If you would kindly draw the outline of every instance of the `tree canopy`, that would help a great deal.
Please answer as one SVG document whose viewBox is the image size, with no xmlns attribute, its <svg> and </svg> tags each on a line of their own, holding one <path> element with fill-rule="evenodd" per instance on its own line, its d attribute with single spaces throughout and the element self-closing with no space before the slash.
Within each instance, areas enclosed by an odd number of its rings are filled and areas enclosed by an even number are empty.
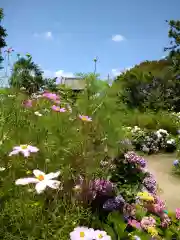
<svg viewBox="0 0 180 240">
<path fill-rule="evenodd" d="M 0 9 L 0 66 L 1 68 L 1 64 L 3 60 L 2 54 L 2 50 L 6 45 L 5 37 L 7 36 L 7 34 L 5 28 L 3 28 L 2 23 L 2 21 L 4 17 L 3 9 L 1 7 Z"/>
</svg>

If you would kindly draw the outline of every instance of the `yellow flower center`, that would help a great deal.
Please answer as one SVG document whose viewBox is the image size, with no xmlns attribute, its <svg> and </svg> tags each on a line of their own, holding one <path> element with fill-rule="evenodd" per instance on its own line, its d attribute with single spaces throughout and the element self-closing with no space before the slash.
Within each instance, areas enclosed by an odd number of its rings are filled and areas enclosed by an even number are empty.
<svg viewBox="0 0 180 240">
<path fill-rule="evenodd" d="M 98 238 L 101 239 L 103 238 L 103 235 L 102 234 L 98 234 Z"/>
<path fill-rule="evenodd" d="M 28 145 L 20 145 L 21 149 L 24 149 L 22 150 L 27 149 Z"/>
<path fill-rule="evenodd" d="M 80 238 L 85 237 L 85 233 L 84 232 L 80 232 L 80 237 L 82 237 Z"/>
<path fill-rule="evenodd" d="M 82 119 L 83 121 L 87 121 L 88 120 L 86 116 L 83 116 Z"/>
<path fill-rule="evenodd" d="M 43 181 L 44 180 L 44 176 L 43 175 L 39 175 L 37 178 L 38 180 Z"/>
</svg>

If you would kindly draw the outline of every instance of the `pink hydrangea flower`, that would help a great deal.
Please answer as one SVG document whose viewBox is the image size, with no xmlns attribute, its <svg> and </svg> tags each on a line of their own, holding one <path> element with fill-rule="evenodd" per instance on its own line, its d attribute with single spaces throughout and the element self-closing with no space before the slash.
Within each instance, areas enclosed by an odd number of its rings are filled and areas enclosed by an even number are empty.
<svg viewBox="0 0 180 240">
<path fill-rule="evenodd" d="M 156 223 L 156 221 L 153 217 L 149 216 L 151 217 L 143 217 L 141 221 L 141 227 L 146 230 L 150 227 L 155 227 Z"/>
<path fill-rule="evenodd" d="M 17 146 L 13 147 L 13 151 L 11 152 L 10 152 L 9 156 L 16 155 L 20 153 L 21 153 L 25 156 L 23 157 L 29 157 L 30 155 L 30 153 L 35 153 L 39 151 L 40 150 L 36 147 L 28 145 L 19 145 L 21 146 Z"/>
<path fill-rule="evenodd" d="M 79 118 L 83 121 L 89 122 L 92 121 L 92 118 L 84 115 L 79 115 Z"/>
<path fill-rule="evenodd" d="M 155 213 L 159 213 L 164 211 L 162 210 L 165 210 L 166 206 L 165 207 L 165 202 L 159 197 L 155 195 L 154 196 L 154 203 L 155 201 L 154 207 Z"/>
<path fill-rule="evenodd" d="M 176 217 L 179 221 L 180 219 L 180 208 L 176 208 Z"/>
<path fill-rule="evenodd" d="M 131 219 L 133 220 L 128 220 L 128 224 L 138 229 L 141 229 L 141 225 L 140 222 L 136 221 L 138 220 Z"/>
<path fill-rule="evenodd" d="M 66 112 L 66 109 L 64 108 L 60 108 L 59 106 L 53 105 L 52 107 L 52 111 L 53 110 L 57 112 Z"/>
</svg>

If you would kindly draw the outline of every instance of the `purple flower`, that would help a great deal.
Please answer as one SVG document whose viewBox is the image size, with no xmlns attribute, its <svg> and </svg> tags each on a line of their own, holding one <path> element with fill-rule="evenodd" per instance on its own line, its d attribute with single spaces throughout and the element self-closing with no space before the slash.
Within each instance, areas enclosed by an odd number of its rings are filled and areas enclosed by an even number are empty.
<svg viewBox="0 0 180 240">
<path fill-rule="evenodd" d="M 111 211 L 118 210 L 122 208 L 124 206 L 125 202 L 124 198 L 120 195 L 114 198 L 110 199 L 108 199 L 103 205 L 103 209 L 108 210 L 106 211 Z"/>
<path fill-rule="evenodd" d="M 97 179 L 96 180 L 90 181 L 90 191 L 95 194 L 92 195 L 111 195 L 114 189 L 114 185 L 111 181 L 107 180 Z"/>
<path fill-rule="evenodd" d="M 124 155 L 127 162 L 135 164 L 143 168 L 146 166 L 146 161 L 142 157 L 137 155 L 135 152 L 131 151 L 129 152 L 128 152 Z"/>
<path fill-rule="evenodd" d="M 143 184 L 149 192 L 155 194 L 157 190 L 157 183 L 153 175 L 151 174 L 148 175 L 150 176 L 145 177 L 143 181 Z"/>
</svg>

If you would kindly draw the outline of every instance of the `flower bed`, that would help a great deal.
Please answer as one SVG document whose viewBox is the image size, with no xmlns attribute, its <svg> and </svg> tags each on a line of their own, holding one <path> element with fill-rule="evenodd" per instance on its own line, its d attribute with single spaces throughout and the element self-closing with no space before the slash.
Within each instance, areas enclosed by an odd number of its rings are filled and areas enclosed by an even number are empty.
<svg viewBox="0 0 180 240">
<path fill-rule="evenodd" d="M 97 110 L 99 103 L 94 106 L 87 104 L 90 109 L 84 110 L 88 106 L 83 107 L 80 102 L 78 106 L 73 106 L 56 94 L 47 92 L 27 100 L 18 95 L 16 100 L 10 98 L 4 100 L 1 115 L 1 122 L 2 138 L 1 142 L 0 191 L 1 208 L 0 223 L 0 238 L 12 240 L 27 239 L 44 239 L 65 240 L 70 239 L 95 240 L 100 239 L 104 240 L 127 239 L 179 239 L 180 215 L 180 210 L 176 208 L 176 213 L 169 213 L 164 203 L 159 197 L 157 191 L 157 185 L 153 175 L 146 168 L 146 163 L 145 159 L 133 152 L 128 140 L 118 141 L 125 138 L 116 120 L 118 116 L 113 115 L 115 111 L 108 109 Z M 163 135 L 162 130 L 155 134 L 158 135 Z"/>
</svg>

